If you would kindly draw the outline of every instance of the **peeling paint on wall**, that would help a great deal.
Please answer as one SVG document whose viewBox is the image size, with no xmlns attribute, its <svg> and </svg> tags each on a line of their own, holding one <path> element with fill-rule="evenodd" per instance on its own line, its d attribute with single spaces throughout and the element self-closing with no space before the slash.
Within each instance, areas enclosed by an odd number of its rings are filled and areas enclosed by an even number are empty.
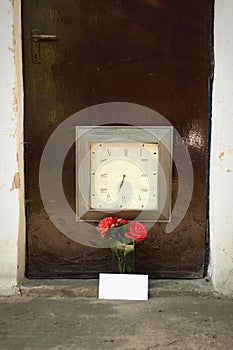
<svg viewBox="0 0 233 350">
<path fill-rule="evenodd" d="M 223 160 L 224 154 L 224 152 L 220 152 L 218 157 L 219 157 L 220 160 Z"/>
<path fill-rule="evenodd" d="M 11 192 L 16 189 L 19 189 L 20 187 L 20 176 L 19 172 L 16 172 L 14 175 L 13 182 L 12 180 L 12 185 L 10 190 Z"/>
<path fill-rule="evenodd" d="M 21 204 L 20 197 L 22 189 L 23 177 L 22 170 L 20 169 L 22 176 L 19 175 L 19 163 L 16 162 L 16 153 L 19 152 L 18 146 L 23 145 L 22 138 L 18 139 L 18 128 L 21 123 L 18 123 L 18 117 L 22 118 L 22 111 L 20 103 L 22 96 L 21 71 L 21 57 L 20 12 L 21 1 L 5 0 L 0 0 L 0 14 L 1 32 L 0 41 L 1 45 L 0 88 L 1 96 L 3 96 L 0 110 L 1 112 L 1 126 L 0 135 L 1 153 L 0 162 L 1 182 L 0 186 L 1 194 L 0 198 L 1 212 L 0 216 L 2 229 L 0 233 L 0 294 L 8 295 L 12 293 L 17 282 L 17 250 L 19 239 L 19 207 Z M 20 177 L 22 182 L 20 185 Z"/>
</svg>

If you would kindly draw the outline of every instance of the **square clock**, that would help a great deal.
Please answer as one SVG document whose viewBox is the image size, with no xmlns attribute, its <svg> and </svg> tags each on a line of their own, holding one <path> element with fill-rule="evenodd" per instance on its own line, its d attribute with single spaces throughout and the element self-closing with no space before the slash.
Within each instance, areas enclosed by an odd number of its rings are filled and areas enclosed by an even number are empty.
<svg viewBox="0 0 233 350">
<path fill-rule="evenodd" d="M 100 126 L 96 127 L 86 126 L 76 126 L 76 214 L 77 220 L 92 221 L 98 221 L 106 216 L 119 216 L 133 221 L 136 217 L 142 221 L 169 221 L 171 210 L 171 188 L 172 162 L 173 128 L 168 126 Z"/>
</svg>

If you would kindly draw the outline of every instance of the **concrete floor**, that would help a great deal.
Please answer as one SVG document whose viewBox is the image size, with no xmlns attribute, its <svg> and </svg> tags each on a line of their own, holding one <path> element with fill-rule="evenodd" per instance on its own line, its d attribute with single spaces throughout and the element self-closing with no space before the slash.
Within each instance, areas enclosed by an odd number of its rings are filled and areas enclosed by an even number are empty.
<svg viewBox="0 0 233 350">
<path fill-rule="evenodd" d="M 212 295 L 184 295 L 157 296 L 151 297 L 147 302 L 117 301 L 105 301 L 92 297 L 88 298 L 72 297 L 53 297 L 19 296 L 0 298 L 0 350 L 7 350 L 83 350 L 116 349 L 120 350 L 179 349 L 190 350 L 194 349 L 203 350 L 210 349 L 233 350 L 233 301 L 228 299 L 221 299 Z"/>
</svg>

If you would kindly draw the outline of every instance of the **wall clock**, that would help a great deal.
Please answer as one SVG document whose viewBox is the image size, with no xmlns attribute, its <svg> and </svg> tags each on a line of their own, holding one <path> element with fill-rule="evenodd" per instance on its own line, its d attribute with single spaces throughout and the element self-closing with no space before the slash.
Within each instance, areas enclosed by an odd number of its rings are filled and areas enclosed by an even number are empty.
<svg viewBox="0 0 233 350">
<path fill-rule="evenodd" d="M 128 142 L 93 142 L 91 145 L 91 190 L 90 205 L 92 209 L 103 210 L 143 210 L 148 209 L 153 210 L 157 210 L 157 181 L 158 147 L 158 143 Z"/>
<path fill-rule="evenodd" d="M 76 208 L 77 220 L 98 221 L 105 216 L 110 215 L 120 216 L 132 220 L 139 217 L 141 221 L 166 221 L 170 220 L 171 192 L 172 148 L 172 127 L 150 127 L 120 126 L 98 127 L 76 126 Z"/>
</svg>

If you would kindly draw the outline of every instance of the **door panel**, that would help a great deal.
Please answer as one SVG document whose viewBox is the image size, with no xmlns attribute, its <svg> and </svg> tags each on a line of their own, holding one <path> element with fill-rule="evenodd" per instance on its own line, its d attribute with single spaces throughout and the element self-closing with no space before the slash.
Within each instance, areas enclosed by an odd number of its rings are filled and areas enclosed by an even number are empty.
<svg viewBox="0 0 233 350">
<path fill-rule="evenodd" d="M 136 272 L 149 273 L 151 277 L 202 277 L 204 268 L 206 219 L 206 176 L 208 149 L 208 82 L 210 66 L 210 50 L 209 41 L 211 28 L 212 0 L 84 0 L 23 0 L 22 5 L 25 101 L 25 153 L 27 232 L 27 276 L 33 278 L 52 278 L 97 277 L 99 272 L 112 272 L 112 258 L 110 249 L 98 249 L 84 246 L 69 239 L 59 232 L 49 219 L 41 201 L 39 189 L 39 165 L 42 153 L 48 138 L 61 122 L 74 113 L 92 105 L 108 102 L 124 101 L 143 105 L 155 110 L 164 116 L 174 125 L 188 147 L 194 168 L 194 192 L 190 206 L 182 222 L 171 234 L 164 234 L 165 224 L 158 223 L 150 230 L 147 240 L 141 244 L 136 253 Z M 73 147 L 67 156 L 63 171 L 63 183 L 67 199 L 75 211 L 75 163 Z M 43 34 L 56 34 L 59 40 L 36 43 L 31 40 L 31 33 L 34 28 Z M 176 170 L 174 167 L 172 183 L 173 205 L 175 202 L 178 185 Z M 135 119 L 135 124 L 144 124 L 143 116 L 140 121 Z"/>
</svg>

